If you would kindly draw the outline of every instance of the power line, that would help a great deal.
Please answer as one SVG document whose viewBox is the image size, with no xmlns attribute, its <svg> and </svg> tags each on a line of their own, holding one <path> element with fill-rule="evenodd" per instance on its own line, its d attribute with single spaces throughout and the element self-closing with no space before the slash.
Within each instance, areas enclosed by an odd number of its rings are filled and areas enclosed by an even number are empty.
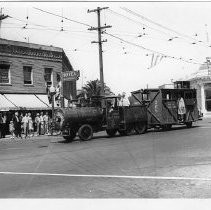
<svg viewBox="0 0 211 210">
<path fill-rule="evenodd" d="M 187 37 L 185 38 L 190 40 L 190 38 L 193 42 L 193 40 L 195 41 L 191 44 L 197 44 L 194 42 L 202 43 L 204 46 L 209 47 L 211 47 L 207 45 L 207 44 L 202 41 L 200 41 L 190 36 L 179 32 L 168 27 L 162 25 L 142 15 L 129 9 L 125 7 L 119 7 L 123 10 L 137 17 L 139 17 L 144 20 L 160 27 L 164 29 L 172 32 L 180 36 L 180 38 Z"/>
<path fill-rule="evenodd" d="M 109 9 L 110 12 L 120 17 L 122 17 L 132 22 L 142 26 L 142 27 L 146 27 L 152 29 L 150 30 L 159 31 L 157 32 L 165 34 L 169 36 L 169 33 L 162 31 L 158 29 L 152 28 L 154 27 L 148 26 L 148 25 L 136 20 L 130 18 L 117 12 L 113 10 Z"/>
<path fill-rule="evenodd" d="M 121 40 L 121 41 L 134 46 L 141 48 L 141 49 L 149 51 L 155 53 L 162 55 L 165 57 L 173 58 L 174 59 L 181 60 L 188 63 L 198 64 L 202 64 L 201 63 L 197 63 L 188 61 L 181 58 L 182 57 L 178 58 L 171 56 L 165 54 L 154 50 L 149 49 L 137 44 L 131 42 L 123 39 L 117 36 L 110 34 L 106 32 L 102 32 L 108 35 L 113 37 L 114 38 Z M 67 20 L 73 22 L 86 26 L 88 26 L 92 28 L 93 28 L 92 26 L 86 23 L 85 23 L 71 19 L 67 18 L 63 16 L 52 13 L 45 10 L 44 10 L 37 8 L 34 7 L 34 9 L 38 10 L 45 13 L 58 17 L 62 18 L 62 17 Z M 139 22 L 139 24 L 143 24 L 141 23 Z M 188 60 L 192 60 L 194 59 L 190 59 Z M 148 27 L 150 26 L 145 25 Z M 157 30 L 156 28 L 155 30 Z"/>
<path fill-rule="evenodd" d="M 119 37 L 106 32 L 103 32 L 106 34 L 114 38 L 121 40 L 121 41 L 131 45 L 135 46 L 144 50 L 149 51 L 153 53 L 159 54 L 165 57 L 171 58 L 174 59 L 183 61 L 188 63 L 197 64 L 197 65 L 200 64 L 201 66 L 201 63 L 189 61 L 182 58 L 183 57 L 178 58 L 173 56 L 170 56 L 160 52 L 144 47 L 135 43 L 130 42 L 130 41 L 125 40 Z M 188 60 L 192 60 L 194 59 L 190 59 Z"/>
<path fill-rule="evenodd" d="M 72 22 L 80 24 L 86 26 L 91 27 L 91 25 L 78 21 L 71 19 L 68 18 L 60 15 L 58 15 L 54 13 L 44 10 L 34 7 L 33 8 L 42 12 L 45 13 L 55 16 L 65 19 Z"/>
</svg>

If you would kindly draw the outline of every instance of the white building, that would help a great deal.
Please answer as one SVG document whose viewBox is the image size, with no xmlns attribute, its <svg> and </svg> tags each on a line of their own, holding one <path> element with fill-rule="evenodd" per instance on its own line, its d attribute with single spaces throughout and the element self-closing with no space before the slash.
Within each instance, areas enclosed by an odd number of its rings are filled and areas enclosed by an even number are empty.
<svg viewBox="0 0 211 210">
<path fill-rule="evenodd" d="M 190 76 L 189 79 L 191 86 L 191 88 L 195 88 L 197 91 L 197 97 L 198 107 L 205 116 L 210 115 L 211 115 L 211 61 L 210 63 L 211 58 L 207 58 L 207 61 L 203 64 L 200 66 L 199 70 Z"/>
</svg>

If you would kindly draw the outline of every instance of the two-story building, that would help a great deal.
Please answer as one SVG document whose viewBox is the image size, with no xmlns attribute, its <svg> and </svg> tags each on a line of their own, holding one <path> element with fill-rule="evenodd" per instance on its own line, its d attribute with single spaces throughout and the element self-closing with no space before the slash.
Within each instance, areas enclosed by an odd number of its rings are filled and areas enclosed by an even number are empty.
<svg viewBox="0 0 211 210">
<path fill-rule="evenodd" d="M 49 103 L 46 91 L 46 86 L 50 84 L 57 86 L 60 80 L 62 72 L 69 71 L 73 71 L 73 68 L 65 53 L 62 48 L 52 46 L 48 46 L 14 41 L 4 39 L 0 39 L 0 111 L 13 110 L 43 110 L 52 108 Z M 61 94 L 65 100 L 70 98 L 70 94 L 74 99 L 76 95 L 76 81 L 64 81 Z"/>
</svg>

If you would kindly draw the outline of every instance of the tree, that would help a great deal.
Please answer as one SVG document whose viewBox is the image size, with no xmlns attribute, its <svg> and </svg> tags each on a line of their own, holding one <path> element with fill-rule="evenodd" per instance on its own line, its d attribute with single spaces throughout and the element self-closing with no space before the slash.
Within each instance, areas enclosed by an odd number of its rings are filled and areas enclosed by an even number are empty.
<svg viewBox="0 0 211 210">
<path fill-rule="evenodd" d="M 81 92 L 78 96 L 79 97 L 85 97 L 89 98 L 95 96 L 100 96 L 101 94 L 101 85 L 99 80 L 97 78 L 96 80 L 88 81 L 86 85 L 82 87 L 82 91 Z M 110 89 L 109 87 L 104 84 L 104 87 L 105 95 L 114 95 L 114 94 Z"/>
</svg>

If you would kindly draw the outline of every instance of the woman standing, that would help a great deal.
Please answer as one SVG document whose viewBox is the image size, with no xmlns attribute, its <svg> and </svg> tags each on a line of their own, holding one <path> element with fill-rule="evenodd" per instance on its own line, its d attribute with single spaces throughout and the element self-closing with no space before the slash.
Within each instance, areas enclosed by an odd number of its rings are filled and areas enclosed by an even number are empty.
<svg viewBox="0 0 211 210">
<path fill-rule="evenodd" d="M 26 113 L 23 118 L 22 120 L 24 132 L 25 138 L 28 136 L 28 122 L 29 122 L 28 118 L 28 114 Z"/>
<path fill-rule="evenodd" d="M 32 137 L 33 135 L 33 121 L 32 120 L 31 113 L 28 113 L 28 123 L 29 133 L 29 137 Z"/>
</svg>

